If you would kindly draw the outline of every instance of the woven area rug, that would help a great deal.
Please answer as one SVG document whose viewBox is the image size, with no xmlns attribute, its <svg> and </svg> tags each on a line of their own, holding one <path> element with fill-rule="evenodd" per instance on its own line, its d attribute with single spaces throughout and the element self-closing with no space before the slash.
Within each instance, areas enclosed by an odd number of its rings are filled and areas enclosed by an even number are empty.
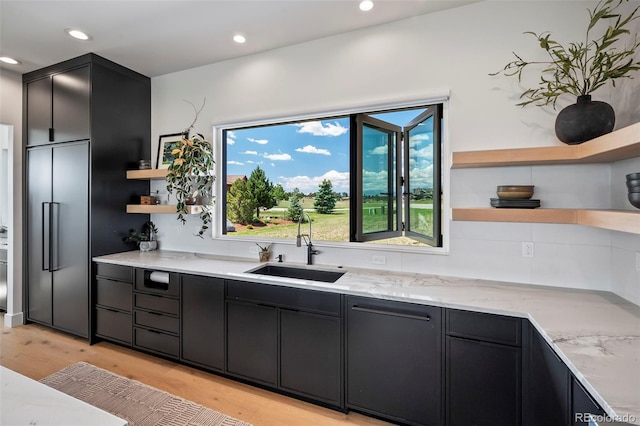
<svg viewBox="0 0 640 426">
<path fill-rule="evenodd" d="M 250 426 L 250 424 L 225 415 L 190 401 L 178 397 L 136 381 L 118 375 L 84 362 L 78 362 L 40 380 L 44 384 L 117 416 L 128 421 L 130 426 L 188 426 Z"/>
</svg>

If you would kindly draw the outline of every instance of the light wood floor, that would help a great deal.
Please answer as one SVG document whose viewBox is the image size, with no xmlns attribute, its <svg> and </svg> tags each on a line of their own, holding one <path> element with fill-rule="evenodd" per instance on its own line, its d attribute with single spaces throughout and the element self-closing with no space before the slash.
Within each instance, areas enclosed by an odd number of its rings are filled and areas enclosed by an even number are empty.
<svg viewBox="0 0 640 426">
<path fill-rule="evenodd" d="M 230 380 L 192 368 L 105 342 L 90 346 L 86 340 L 34 324 L 11 328 L 0 325 L 0 361 L 1 365 L 33 379 L 38 380 L 78 361 L 84 361 L 112 372 L 141 382 L 258 426 L 304 426 L 361 425 L 389 425 L 384 422 L 356 413 L 345 414 Z M 4 318 L 0 315 L 0 323 L 4 325 Z"/>
</svg>

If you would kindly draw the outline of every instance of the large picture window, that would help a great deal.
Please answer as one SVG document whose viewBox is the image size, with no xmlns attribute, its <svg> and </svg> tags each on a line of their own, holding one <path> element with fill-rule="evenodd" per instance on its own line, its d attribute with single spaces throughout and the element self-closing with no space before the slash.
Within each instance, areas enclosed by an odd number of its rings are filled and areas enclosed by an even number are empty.
<svg viewBox="0 0 640 426">
<path fill-rule="evenodd" d="M 295 239 L 299 217 L 312 217 L 313 241 L 357 242 L 361 243 L 441 247 L 441 180 L 442 104 L 284 122 L 248 127 L 227 128 L 222 130 L 223 180 L 223 233 L 228 236 L 255 237 L 261 239 Z"/>
</svg>

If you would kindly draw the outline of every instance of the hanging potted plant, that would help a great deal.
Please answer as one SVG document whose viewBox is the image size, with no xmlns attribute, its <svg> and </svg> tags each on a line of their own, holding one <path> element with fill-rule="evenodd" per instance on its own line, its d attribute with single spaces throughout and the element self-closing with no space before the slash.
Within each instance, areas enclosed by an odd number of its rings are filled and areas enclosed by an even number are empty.
<svg viewBox="0 0 640 426">
<path fill-rule="evenodd" d="M 538 33 L 532 32 L 524 33 L 534 36 L 549 58 L 545 61 L 527 61 L 514 52 L 515 60 L 507 64 L 502 70 L 489 75 L 503 74 L 507 76 L 517 76 L 520 82 L 524 70 L 537 65 L 543 67 L 538 87 L 525 90 L 520 96 L 523 101 L 516 105 L 523 106 L 531 104 L 538 106 L 556 105 L 557 98 L 563 94 L 570 94 L 577 97 L 577 102 L 561 110 L 556 119 L 555 129 L 558 139 L 568 144 L 577 144 L 611 132 L 615 123 L 615 114 L 613 109 L 608 103 L 590 100 L 592 93 L 609 82 L 615 87 L 616 80 L 620 78 L 632 78 L 632 74 L 640 69 L 640 61 L 633 59 L 640 44 L 636 33 L 622 49 L 623 37 L 632 36 L 628 26 L 638 18 L 638 6 L 625 17 L 617 11 L 619 6 L 629 0 L 600 0 L 593 10 L 587 9 L 590 19 L 587 27 L 584 41 L 569 43 L 566 47 L 552 38 L 549 32 Z M 604 29 L 603 33 L 598 37 L 594 36 L 593 31 L 598 28 Z M 605 30 L 601 25 L 608 24 Z"/>
<path fill-rule="evenodd" d="M 172 151 L 173 160 L 168 169 L 166 179 L 168 194 L 175 194 L 177 201 L 177 219 L 186 224 L 186 216 L 190 211 L 189 205 L 195 203 L 201 207 L 199 216 L 202 221 L 202 225 L 197 235 L 202 237 L 209 226 L 213 204 L 212 193 L 215 177 L 213 173 L 214 162 L 212 145 L 200 133 L 190 138 L 183 138 Z"/>
</svg>

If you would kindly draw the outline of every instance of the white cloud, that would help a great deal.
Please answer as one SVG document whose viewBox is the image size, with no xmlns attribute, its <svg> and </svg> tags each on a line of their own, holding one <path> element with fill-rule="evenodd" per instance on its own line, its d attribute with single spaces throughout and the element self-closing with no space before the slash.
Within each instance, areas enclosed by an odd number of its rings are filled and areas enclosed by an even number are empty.
<svg viewBox="0 0 640 426">
<path fill-rule="evenodd" d="M 261 139 L 247 138 L 248 141 L 256 143 L 262 145 L 268 144 L 269 142 L 269 141 L 265 139 Z"/>
<path fill-rule="evenodd" d="M 430 134 L 426 133 L 418 133 L 420 134 L 411 135 L 409 139 L 409 143 L 410 147 L 413 147 L 417 145 L 420 145 L 422 142 L 427 141 L 427 142 L 431 140 L 431 138 Z"/>
<path fill-rule="evenodd" d="M 278 180 L 286 191 L 291 191 L 296 188 L 305 193 L 318 191 L 319 185 L 326 179 L 332 181 L 333 190 L 337 192 L 349 192 L 349 172 L 340 172 L 333 170 L 331 170 L 320 176 L 311 177 L 307 176 L 298 176 L 290 177 L 280 176 Z"/>
<path fill-rule="evenodd" d="M 346 133 L 349 129 L 344 127 L 337 122 L 335 124 L 327 123 L 323 126 L 323 124 L 319 121 L 311 121 L 303 123 L 292 124 L 300 129 L 297 130 L 298 133 L 309 133 L 315 136 L 339 136 Z"/>
<path fill-rule="evenodd" d="M 235 141 L 236 136 L 234 132 L 232 131 L 228 131 L 227 133 L 227 137 L 226 141 L 228 145 L 232 145 L 235 144 L 236 140 Z"/>
<path fill-rule="evenodd" d="M 318 154 L 330 156 L 331 154 L 328 150 L 324 149 L 320 149 L 315 147 L 311 145 L 307 145 L 304 147 L 295 149 L 295 151 L 300 152 L 314 154 Z"/>
<path fill-rule="evenodd" d="M 431 144 L 423 148 L 417 150 L 412 148 L 409 153 L 410 158 L 415 158 L 431 160 L 433 159 L 433 147 Z"/>
<path fill-rule="evenodd" d="M 264 153 L 263 157 L 274 161 L 287 161 L 292 159 L 292 158 L 289 154 L 285 153 L 275 154 L 268 154 Z"/>
<path fill-rule="evenodd" d="M 380 146 L 379 146 L 370 151 L 369 150 L 370 154 L 379 155 L 387 155 L 389 150 L 387 145 L 382 145 Z"/>
<path fill-rule="evenodd" d="M 258 152 L 256 151 L 252 151 L 248 150 L 243 152 L 240 154 L 253 155 L 258 155 Z"/>
<path fill-rule="evenodd" d="M 244 165 L 244 163 L 236 161 L 231 160 L 226 163 L 229 165 L 240 165 L 240 166 Z"/>
</svg>

